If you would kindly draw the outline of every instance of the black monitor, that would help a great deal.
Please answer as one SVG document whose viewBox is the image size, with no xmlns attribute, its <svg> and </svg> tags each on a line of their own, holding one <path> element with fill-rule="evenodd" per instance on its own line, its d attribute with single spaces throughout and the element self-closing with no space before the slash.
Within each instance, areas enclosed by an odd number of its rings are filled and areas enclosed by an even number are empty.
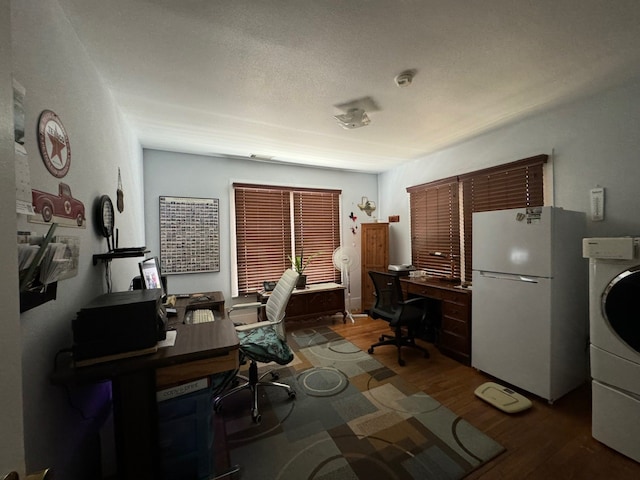
<svg viewBox="0 0 640 480">
<path fill-rule="evenodd" d="M 158 288 L 161 289 L 163 299 L 165 298 L 167 293 L 162 282 L 162 278 L 159 260 L 157 257 L 151 257 L 139 262 L 139 266 L 141 278 L 141 282 L 144 289 L 154 289 Z"/>
</svg>

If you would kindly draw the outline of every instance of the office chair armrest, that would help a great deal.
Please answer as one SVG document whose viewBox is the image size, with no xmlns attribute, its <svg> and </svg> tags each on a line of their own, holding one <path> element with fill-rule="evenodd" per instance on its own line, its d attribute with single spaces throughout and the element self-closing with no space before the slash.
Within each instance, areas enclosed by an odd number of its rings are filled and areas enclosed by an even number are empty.
<svg viewBox="0 0 640 480">
<path fill-rule="evenodd" d="M 427 298 L 421 297 L 417 297 L 398 302 L 399 305 L 407 306 L 419 303 L 426 303 Z"/>
<path fill-rule="evenodd" d="M 236 331 L 245 331 L 265 326 L 272 325 L 272 322 L 266 321 L 260 321 L 262 322 L 249 323 L 251 324 L 237 325 L 235 327 Z"/>
<path fill-rule="evenodd" d="M 234 310 L 238 310 L 248 308 L 259 308 L 265 305 L 260 302 L 250 302 L 248 303 L 240 303 L 232 306 L 227 309 L 228 314 L 229 313 Z"/>
</svg>

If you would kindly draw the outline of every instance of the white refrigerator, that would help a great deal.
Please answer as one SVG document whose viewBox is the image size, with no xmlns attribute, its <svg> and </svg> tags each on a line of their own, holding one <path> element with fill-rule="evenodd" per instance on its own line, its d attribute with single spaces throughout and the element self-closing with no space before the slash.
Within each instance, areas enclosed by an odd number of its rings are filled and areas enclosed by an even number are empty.
<svg viewBox="0 0 640 480">
<path fill-rule="evenodd" d="M 473 275 L 472 288 L 472 366 L 502 381 L 543 398 L 551 403 L 587 380 L 589 374 L 588 361 L 588 263 L 582 257 L 582 239 L 585 235 L 586 218 L 584 213 L 549 207 L 536 207 L 473 213 L 472 236 Z"/>
</svg>

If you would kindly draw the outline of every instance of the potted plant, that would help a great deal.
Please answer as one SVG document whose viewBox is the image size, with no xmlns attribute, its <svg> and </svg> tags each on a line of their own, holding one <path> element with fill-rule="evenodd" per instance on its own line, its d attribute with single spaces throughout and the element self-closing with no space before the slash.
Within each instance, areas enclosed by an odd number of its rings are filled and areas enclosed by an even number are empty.
<svg viewBox="0 0 640 480">
<path fill-rule="evenodd" d="M 310 263 L 315 256 L 319 255 L 319 253 L 313 254 L 305 259 L 304 256 L 303 249 L 301 249 L 300 255 L 294 257 L 288 256 L 289 260 L 291 261 L 292 267 L 299 275 L 299 277 L 296 285 L 296 289 L 302 289 L 306 288 L 306 276 L 303 272 Z"/>
</svg>

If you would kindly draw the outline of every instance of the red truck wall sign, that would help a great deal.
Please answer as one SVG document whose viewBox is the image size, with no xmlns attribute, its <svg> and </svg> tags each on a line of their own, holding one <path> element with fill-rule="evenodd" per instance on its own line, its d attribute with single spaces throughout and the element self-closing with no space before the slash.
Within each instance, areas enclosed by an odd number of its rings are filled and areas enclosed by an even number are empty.
<svg viewBox="0 0 640 480">
<path fill-rule="evenodd" d="M 55 216 L 72 219 L 74 219 L 78 227 L 82 226 L 86 218 L 84 204 L 80 201 L 72 197 L 70 187 L 65 183 L 60 182 L 58 194 L 49 193 L 34 189 L 32 191 L 32 202 L 36 213 L 41 215 L 43 220 L 48 223 Z"/>
</svg>

